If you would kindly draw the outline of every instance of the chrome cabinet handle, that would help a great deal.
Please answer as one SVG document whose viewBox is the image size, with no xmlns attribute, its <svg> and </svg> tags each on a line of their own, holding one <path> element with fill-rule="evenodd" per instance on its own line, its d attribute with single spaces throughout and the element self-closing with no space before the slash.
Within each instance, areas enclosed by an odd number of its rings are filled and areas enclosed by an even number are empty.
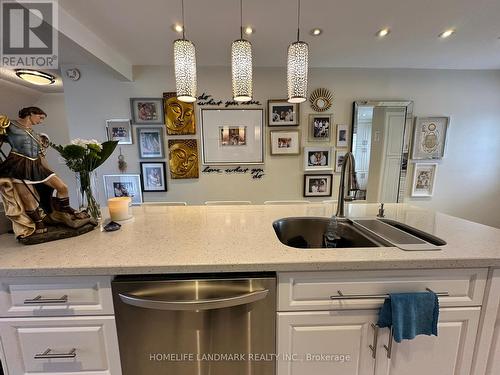
<svg viewBox="0 0 500 375">
<path fill-rule="evenodd" d="M 375 360 L 376 356 L 377 348 L 378 337 L 378 333 L 379 327 L 376 325 L 372 323 L 371 324 L 372 329 L 373 327 L 374 332 L 373 341 L 371 345 L 369 345 L 370 350 L 371 348 L 372 354 L 372 356 Z"/>
<path fill-rule="evenodd" d="M 384 343 L 384 348 L 386 349 L 387 353 L 387 358 L 390 359 L 391 359 L 392 352 L 393 338 L 393 327 L 391 326 L 389 334 L 389 338 L 388 345 L 385 345 Z"/>
<path fill-rule="evenodd" d="M 389 294 L 374 294 L 370 295 L 364 294 L 351 294 L 347 295 L 343 294 L 340 290 L 338 290 L 336 295 L 329 296 L 331 300 L 339 300 L 360 299 L 382 299 L 389 298 Z M 435 294 L 442 297 L 445 296 L 449 296 L 449 292 L 436 292 Z M 432 291 L 428 288 L 426 288 L 427 291 Z"/>
<path fill-rule="evenodd" d="M 54 359 L 71 358 L 75 358 L 76 356 L 76 349 L 74 348 L 69 351 L 71 352 L 65 353 L 56 353 L 52 352 L 52 349 L 48 348 L 42 353 L 36 354 L 33 359 Z"/>
<path fill-rule="evenodd" d="M 263 299 L 268 295 L 269 291 L 268 289 L 265 289 L 231 297 L 199 300 L 166 301 L 140 298 L 133 294 L 125 293 L 119 293 L 120 300 L 127 304 L 143 308 L 162 310 L 208 310 L 242 305 L 254 302 Z"/>
<path fill-rule="evenodd" d="M 63 297 L 57 298 L 44 298 L 43 299 L 41 295 L 39 295 L 32 299 L 25 299 L 24 302 L 25 305 L 32 304 L 50 304 L 67 303 L 68 301 L 68 296 L 66 295 L 61 296 Z"/>
</svg>

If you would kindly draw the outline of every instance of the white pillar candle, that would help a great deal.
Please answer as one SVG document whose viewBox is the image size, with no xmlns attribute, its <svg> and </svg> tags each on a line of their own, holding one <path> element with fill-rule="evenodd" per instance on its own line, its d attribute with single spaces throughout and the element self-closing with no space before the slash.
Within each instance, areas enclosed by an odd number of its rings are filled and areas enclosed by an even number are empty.
<svg viewBox="0 0 500 375">
<path fill-rule="evenodd" d="M 108 199 L 108 207 L 110 215 L 111 220 L 116 221 L 126 220 L 131 218 L 131 201 L 132 201 L 130 197 L 119 197 L 113 198 Z"/>
</svg>

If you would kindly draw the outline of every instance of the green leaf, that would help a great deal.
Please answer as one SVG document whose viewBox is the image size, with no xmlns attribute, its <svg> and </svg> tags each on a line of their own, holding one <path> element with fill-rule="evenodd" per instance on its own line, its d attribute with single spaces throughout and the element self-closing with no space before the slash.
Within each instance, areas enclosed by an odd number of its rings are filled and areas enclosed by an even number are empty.
<svg viewBox="0 0 500 375">
<path fill-rule="evenodd" d="M 100 153 L 99 154 L 100 159 L 97 161 L 93 169 L 92 170 L 96 169 L 98 167 L 104 163 L 111 155 L 114 151 L 118 143 L 118 141 L 107 141 L 103 143 L 102 144 L 102 149 Z"/>
</svg>

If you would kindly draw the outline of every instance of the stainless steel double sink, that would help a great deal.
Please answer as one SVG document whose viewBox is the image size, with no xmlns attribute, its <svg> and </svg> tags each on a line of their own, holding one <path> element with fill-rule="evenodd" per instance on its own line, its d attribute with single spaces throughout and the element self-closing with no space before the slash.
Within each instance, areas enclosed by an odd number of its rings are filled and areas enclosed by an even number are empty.
<svg viewBox="0 0 500 375">
<path fill-rule="evenodd" d="M 445 241 L 435 236 L 400 222 L 388 219 L 339 219 L 333 224 L 334 240 L 330 240 L 332 229 L 331 217 L 290 217 L 277 220 L 272 224 L 278 238 L 282 243 L 291 247 L 303 249 L 324 248 L 369 248 L 393 246 L 398 247 L 403 250 L 440 250 L 439 246 L 446 245 Z"/>
</svg>

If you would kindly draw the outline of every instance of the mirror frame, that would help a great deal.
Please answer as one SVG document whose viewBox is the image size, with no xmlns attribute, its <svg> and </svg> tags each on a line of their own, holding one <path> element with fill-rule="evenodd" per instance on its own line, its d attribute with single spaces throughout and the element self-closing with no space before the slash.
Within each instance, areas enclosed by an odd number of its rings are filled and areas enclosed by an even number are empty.
<svg viewBox="0 0 500 375">
<path fill-rule="evenodd" d="M 353 136 L 356 124 L 357 124 L 358 108 L 361 106 L 397 107 L 406 107 L 405 126 L 403 136 L 402 152 L 401 157 L 399 182 L 398 191 L 397 203 L 402 203 L 404 200 L 407 182 L 407 172 L 408 164 L 413 121 L 413 108 L 414 102 L 409 100 L 358 100 L 353 102 L 353 109 L 351 129 L 350 149 L 351 153 L 353 149 Z"/>
</svg>

